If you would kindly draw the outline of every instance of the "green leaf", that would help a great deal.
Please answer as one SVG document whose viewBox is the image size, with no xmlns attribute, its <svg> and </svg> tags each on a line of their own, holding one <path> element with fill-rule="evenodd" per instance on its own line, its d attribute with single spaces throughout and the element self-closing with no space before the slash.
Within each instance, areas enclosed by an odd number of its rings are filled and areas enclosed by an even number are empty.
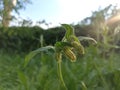
<svg viewBox="0 0 120 90">
<path fill-rule="evenodd" d="M 77 38 L 81 41 L 86 41 L 90 42 L 94 44 L 97 44 L 97 41 L 95 39 L 88 37 L 80 36 Z"/>
<path fill-rule="evenodd" d="M 72 35 L 74 35 L 74 28 L 71 26 L 67 24 L 60 24 L 65 28 L 66 32 L 65 37 L 67 39 Z"/>
<path fill-rule="evenodd" d="M 26 67 L 26 66 L 32 58 L 36 55 L 41 52 L 48 51 L 50 49 L 54 50 L 54 47 L 52 46 L 48 46 L 39 48 L 38 49 L 31 52 L 25 57 L 24 67 Z"/>
</svg>

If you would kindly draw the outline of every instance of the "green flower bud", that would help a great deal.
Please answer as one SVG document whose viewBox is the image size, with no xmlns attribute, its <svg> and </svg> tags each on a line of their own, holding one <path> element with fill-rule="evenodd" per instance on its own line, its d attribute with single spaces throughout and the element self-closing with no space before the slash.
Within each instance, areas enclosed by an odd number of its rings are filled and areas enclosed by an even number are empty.
<svg viewBox="0 0 120 90">
<path fill-rule="evenodd" d="M 63 50 L 64 54 L 65 52 L 66 57 L 67 57 L 73 62 L 77 61 L 76 60 L 76 55 L 72 52 L 71 48 L 67 47 L 66 45 Z"/>
<path fill-rule="evenodd" d="M 71 44 L 73 47 L 78 53 L 78 54 L 82 55 L 80 54 L 85 54 L 84 49 L 84 47 L 79 43 L 75 41 L 74 41 L 72 42 L 71 43 Z"/>
</svg>

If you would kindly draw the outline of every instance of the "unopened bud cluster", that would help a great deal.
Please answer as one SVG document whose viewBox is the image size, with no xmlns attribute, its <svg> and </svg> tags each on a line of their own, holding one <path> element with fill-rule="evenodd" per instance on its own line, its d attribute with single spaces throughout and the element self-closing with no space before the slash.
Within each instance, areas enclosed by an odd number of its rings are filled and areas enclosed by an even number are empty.
<svg viewBox="0 0 120 90">
<path fill-rule="evenodd" d="M 55 44 L 56 48 L 56 58 L 58 61 L 59 63 L 61 61 L 62 55 L 63 54 L 69 59 L 73 62 L 77 61 L 76 60 L 76 54 L 80 54 L 79 55 L 86 53 L 84 52 L 84 48 L 81 44 L 78 38 L 75 36 L 74 31 L 75 30 L 71 29 L 73 28 L 68 25 L 63 25 L 63 27 L 66 27 L 66 31 L 65 38 L 64 36 L 62 41 Z M 67 30 L 68 29 L 70 30 Z"/>
</svg>

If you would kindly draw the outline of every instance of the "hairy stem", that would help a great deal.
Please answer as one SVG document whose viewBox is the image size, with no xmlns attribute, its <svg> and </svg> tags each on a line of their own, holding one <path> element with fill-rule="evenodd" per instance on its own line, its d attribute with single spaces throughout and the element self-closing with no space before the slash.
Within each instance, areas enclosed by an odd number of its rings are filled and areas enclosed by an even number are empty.
<svg viewBox="0 0 120 90">
<path fill-rule="evenodd" d="M 58 75 L 60 80 L 61 86 L 65 89 L 63 90 L 67 90 L 67 88 L 64 81 L 62 74 L 61 66 L 61 62 L 58 62 Z"/>
</svg>

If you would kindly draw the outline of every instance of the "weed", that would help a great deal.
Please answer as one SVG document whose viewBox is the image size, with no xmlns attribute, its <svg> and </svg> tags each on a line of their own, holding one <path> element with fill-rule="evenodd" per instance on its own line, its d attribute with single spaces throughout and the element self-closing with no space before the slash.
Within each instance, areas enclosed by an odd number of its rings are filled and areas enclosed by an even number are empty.
<svg viewBox="0 0 120 90">
<path fill-rule="evenodd" d="M 53 49 L 55 51 L 55 55 L 58 65 L 58 74 L 60 81 L 60 82 L 62 89 L 67 90 L 67 88 L 64 81 L 62 74 L 61 66 L 62 58 L 63 55 L 67 57 L 69 59 L 70 59 L 71 62 L 75 62 L 76 60 L 76 54 L 80 54 L 80 55 L 85 53 L 84 48 L 81 44 L 79 40 L 74 33 L 74 31 L 73 27 L 67 24 L 62 24 L 63 28 L 64 27 L 66 31 L 65 35 L 62 40 L 63 41 L 57 42 L 56 41 L 55 46 L 50 46 L 42 47 L 36 50 L 31 52 L 26 56 L 25 61 L 25 65 L 23 66 L 26 66 L 30 60 L 32 58 L 37 54 L 41 52 L 45 51 L 49 49 Z M 94 39 L 95 43 L 96 43 L 96 42 Z M 83 83 L 82 84 L 83 86 Z"/>
</svg>

